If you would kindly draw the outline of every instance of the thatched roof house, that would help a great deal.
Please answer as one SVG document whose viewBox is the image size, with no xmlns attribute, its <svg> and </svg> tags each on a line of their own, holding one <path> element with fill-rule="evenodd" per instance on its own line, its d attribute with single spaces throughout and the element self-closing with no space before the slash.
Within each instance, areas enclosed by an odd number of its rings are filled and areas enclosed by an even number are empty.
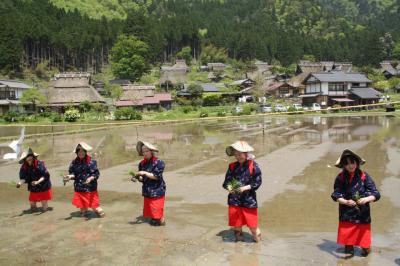
<svg viewBox="0 0 400 266">
<path fill-rule="evenodd" d="M 48 103 L 49 106 L 58 107 L 62 107 L 74 105 L 78 105 L 83 102 L 87 101 L 93 103 L 105 103 L 104 99 L 90 84 L 90 73 L 63 73 L 55 75 L 51 85 L 47 91 Z"/>
<path fill-rule="evenodd" d="M 400 77 L 400 61 L 394 61 L 395 65 L 397 62 L 397 67 L 395 67 L 393 66 L 391 61 L 383 61 L 380 63 L 381 69 L 381 71 L 387 79 L 390 79 L 392 77 Z"/>
<path fill-rule="evenodd" d="M 172 100 L 171 94 L 167 93 L 156 93 L 155 91 L 156 87 L 153 85 L 128 85 L 123 87 L 123 93 L 119 100 L 115 103 L 117 108 L 122 107 L 135 107 L 141 109 L 154 109 L 160 107 L 164 108 L 169 109 L 171 108 Z"/>
</svg>

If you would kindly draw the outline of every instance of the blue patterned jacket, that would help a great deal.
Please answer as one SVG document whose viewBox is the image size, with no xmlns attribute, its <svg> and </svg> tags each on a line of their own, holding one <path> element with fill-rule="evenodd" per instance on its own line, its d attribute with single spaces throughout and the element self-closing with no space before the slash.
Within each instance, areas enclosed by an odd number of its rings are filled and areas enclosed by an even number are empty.
<svg viewBox="0 0 400 266">
<path fill-rule="evenodd" d="M 232 193 L 228 195 L 228 205 L 230 205 L 248 208 L 256 208 L 258 207 L 256 195 L 256 190 L 261 186 L 262 182 L 262 175 L 261 170 L 257 163 L 251 160 L 248 160 L 241 165 L 237 162 L 231 163 L 228 168 L 223 185 L 223 188 L 227 189 L 228 183 L 234 179 L 234 178 L 241 183 L 242 186 L 250 185 L 251 189 L 242 193 Z M 252 174 L 249 172 L 252 171 Z"/>
<path fill-rule="evenodd" d="M 365 172 L 358 170 L 355 174 L 350 184 L 349 181 L 349 175 L 346 170 L 342 172 L 336 177 L 334 185 L 334 191 L 331 196 L 334 201 L 340 198 L 343 198 L 347 200 L 351 199 L 355 200 L 355 196 L 358 191 L 360 197 L 375 196 L 377 202 L 380 198 L 380 194 L 376 187 L 374 182 L 370 176 Z M 364 205 L 359 205 L 356 207 L 351 207 L 343 204 L 339 204 L 339 221 L 345 221 L 360 224 L 367 224 L 371 223 L 370 208 L 369 202 Z"/>
<path fill-rule="evenodd" d="M 48 171 L 45 166 L 44 162 L 35 159 L 32 166 L 30 166 L 26 163 L 23 164 L 20 169 L 19 175 L 20 179 L 25 181 L 26 184 L 27 182 L 28 187 L 28 191 L 33 192 L 43 192 L 49 190 L 51 187 L 50 175 Z M 31 183 L 32 181 L 36 181 L 40 179 L 42 177 L 44 177 L 44 181 L 43 181 L 39 184 L 35 186 L 32 186 Z"/>
<path fill-rule="evenodd" d="M 163 172 L 165 168 L 165 163 L 161 160 L 157 159 L 156 157 L 152 157 L 152 159 L 148 160 L 145 159 L 140 162 L 138 167 L 139 171 L 144 171 L 152 173 L 158 180 L 151 179 L 143 175 L 142 196 L 152 198 L 165 196 L 166 190 L 166 184 L 163 178 Z"/>
<path fill-rule="evenodd" d="M 69 167 L 69 174 L 75 175 L 74 184 L 74 188 L 75 192 L 92 192 L 97 190 L 97 181 L 100 175 L 99 171 L 97 167 L 97 163 L 94 159 L 93 161 L 90 156 L 86 156 L 82 161 L 78 157 L 72 161 Z M 88 184 L 83 183 L 92 175 L 96 178 Z"/>
</svg>

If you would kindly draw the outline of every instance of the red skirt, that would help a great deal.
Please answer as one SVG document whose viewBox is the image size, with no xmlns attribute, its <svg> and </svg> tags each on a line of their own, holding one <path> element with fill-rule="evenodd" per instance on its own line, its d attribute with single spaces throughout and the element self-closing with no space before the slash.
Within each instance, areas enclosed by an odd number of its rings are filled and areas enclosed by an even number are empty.
<svg viewBox="0 0 400 266">
<path fill-rule="evenodd" d="M 99 198 L 97 190 L 96 191 L 90 192 L 74 192 L 74 196 L 72 202 L 73 206 L 74 205 L 78 208 L 98 208 L 100 204 Z"/>
<path fill-rule="evenodd" d="M 153 219 L 160 219 L 164 217 L 164 210 L 165 196 L 161 196 L 163 197 L 158 197 L 154 198 L 144 197 L 143 216 L 144 217 L 149 217 Z"/>
<path fill-rule="evenodd" d="M 340 221 L 338 231 L 337 243 L 343 245 L 349 245 L 358 246 L 364 248 L 370 248 L 371 244 L 371 224 L 357 224 L 349 222 Z"/>
<path fill-rule="evenodd" d="M 236 227 L 240 227 L 244 225 L 246 225 L 251 228 L 255 228 L 258 227 L 258 209 L 256 208 L 248 208 L 230 205 L 229 208 L 229 226 Z"/>
<path fill-rule="evenodd" d="M 49 189 L 49 190 L 42 192 L 30 192 L 29 196 L 29 200 L 30 202 L 34 202 L 47 201 L 52 199 L 52 189 Z"/>
</svg>

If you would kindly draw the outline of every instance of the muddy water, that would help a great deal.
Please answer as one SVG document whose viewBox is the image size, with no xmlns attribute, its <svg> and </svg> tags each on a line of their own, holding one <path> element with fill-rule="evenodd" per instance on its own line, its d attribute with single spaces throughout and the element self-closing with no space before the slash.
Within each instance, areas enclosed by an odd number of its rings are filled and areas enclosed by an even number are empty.
<svg viewBox="0 0 400 266">
<path fill-rule="evenodd" d="M 283 117 L 212 121 L 158 126 L 132 126 L 78 134 L 50 136 L 24 140 L 23 147 L 32 147 L 46 163 L 52 175 L 55 199 L 49 204 L 55 209 L 45 214 L 30 214 L 24 211 L 28 206 L 26 190 L 13 188 L 10 182 L 17 179 L 18 165 L 14 161 L 0 160 L 0 229 L 2 239 L 0 246 L 0 264 L 90 265 L 94 264 L 109 265 L 304 265 L 400 265 L 400 193 L 400 119 L 393 117 L 377 116 L 327 117 Z M 335 244 L 337 225 L 337 206 L 330 198 L 334 178 L 338 171 L 333 165 L 343 148 L 351 148 L 368 160 L 364 168 L 374 179 L 382 194 L 381 200 L 372 206 L 373 252 L 368 258 L 355 257 L 346 261 Z M 221 187 L 229 159 L 224 153 L 225 146 L 240 138 L 246 140 L 255 147 L 256 161 L 262 166 L 263 184 L 258 193 L 260 226 L 263 233 L 263 243 L 251 244 L 251 235 L 246 235 L 245 243 L 234 243 L 232 233 L 227 226 L 226 193 Z M 127 171 L 136 169 L 139 159 L 134 147 L 139 138 L 156 143 L 160 150 L 159 156 L 166 162 L 167 201 L 166 206 L 167 227 L 158 228 L 151 227 L 137 218 L 141 215 L 142 201 L 140 186 L 128 181 Z M 94 146 L 94 156 L 98 162 L 101 173 L 99 188 L 102 205 L 107 213 L 107 218 L 83 220 L 70 203 L 73 191 L 71 184 L 63 187 L 58 174 L 66 171 L 72 158 L 74 145 L 82 139 Z M 0 155 L 11 152 L 9 148 L 1 145 Z M 14 128 L 16 136 L 21 128 Z"/>
</svg>

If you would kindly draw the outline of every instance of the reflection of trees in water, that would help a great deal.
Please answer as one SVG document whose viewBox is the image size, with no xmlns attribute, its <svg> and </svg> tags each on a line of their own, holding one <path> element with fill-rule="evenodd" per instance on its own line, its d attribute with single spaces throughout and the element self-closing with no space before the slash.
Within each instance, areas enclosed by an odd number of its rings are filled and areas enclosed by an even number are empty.
<svg viewBox="0 0 400 266">
<path fill-rule="evenodd" d="M 124 163 L 131 162 L 138 159 L 138 156 L 136 150 L 127 150 L 126 146 L 127 146 L 126 142 L 121 135 L 117 134 L 106 134 L 104 140 L 100 146 L 96 150 L 96 158 L 99 163 L 103 168 L 108 168 L 120 164 Z"/>
<path fill-rule="evenodd" d="M 188 124 L 178 125 L 173 129 L 174 140 L 183 142 L 187 142 L 187 140 L 188 140 L 190 144 L 202 143 L 204 139 L 204 126 L 200 123 L 191 123 L 193 124 Z"/>
</svg>

